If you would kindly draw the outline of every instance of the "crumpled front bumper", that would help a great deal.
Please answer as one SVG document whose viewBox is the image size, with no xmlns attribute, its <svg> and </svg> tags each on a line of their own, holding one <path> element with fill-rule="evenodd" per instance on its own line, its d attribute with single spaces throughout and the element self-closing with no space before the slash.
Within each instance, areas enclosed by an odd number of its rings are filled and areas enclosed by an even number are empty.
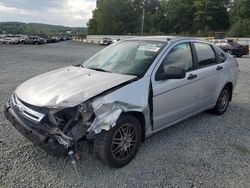
<svg viewBox="0 0 250 188">
<path fill-rule="evenodd" d="M 53 135 L 49 135 L 48 133 L 39 131 L 39 132 L 34 129 L 26 124 L 17 114 L 14 109 L 11 102 L 9 101 L 5 104 L 4 113 L 6 117 L 15 128 L 26 138 L 43 149 L 47 152 L 55 156 L 61 156 L 66 157 L 68 152 L 68 151 L 64 146 L 59 144 L 55 139 Z"/>
</svg>

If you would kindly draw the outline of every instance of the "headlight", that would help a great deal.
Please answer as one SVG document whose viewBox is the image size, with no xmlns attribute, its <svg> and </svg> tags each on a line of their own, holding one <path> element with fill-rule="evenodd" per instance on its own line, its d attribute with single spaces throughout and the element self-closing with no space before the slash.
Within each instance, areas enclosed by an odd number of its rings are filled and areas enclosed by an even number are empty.
<svg viewBox="0 0 250 188">
<path fill-rule="evenodd" d="M 91 118 L 94 114 L 92 106 L 89 104 L 83 104 L 80 106 L 80 110 L 79 108 L 81 115 L 82 113 L 82 118 L 84 123 L 88 122 L 92 119 Z"/>
</svg>

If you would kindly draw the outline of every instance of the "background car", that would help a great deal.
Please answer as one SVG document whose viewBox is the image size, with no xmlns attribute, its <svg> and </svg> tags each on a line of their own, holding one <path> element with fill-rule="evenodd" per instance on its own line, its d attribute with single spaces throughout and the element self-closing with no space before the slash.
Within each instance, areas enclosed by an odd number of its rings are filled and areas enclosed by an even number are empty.
<svg viewBox="0 0 250 188">
<path fill-rule="evenodd" d="M 31 36 L 27 37 L 20 42 L 23 44 L 35 44 L 36 45 L 45 44 L 46 42 L 44 39 L 37 36 Z"/>
<path fill-rule="evenodd" d="M 51 41 L 54 42 L 59 42 L 60 41 L 59 37 L 57 37 L 53 36 L 52 38 L 51 36 Z"/>
<path fill-rule="evenodd" d="M 224 51 L 231 55 L 235 55 L 237 57 L 242 57 L 244 55 L 248 55 L 249 53 L 249 48 L 248 46 L 244 46 L 230 41 L 215 41 L 214 44 L 221 48 Z"/>
<path fill-rule="evenodd" d="M 110 38 L 105 37 L 105 38 L 102 39 L 99 44 L 102 45 L 106 46 L 112 44 L 113 42 L 114 41 Z"/>
<path fill-rule="evenodd" d="M 6 37 L 2 39 L 2 44 L 18 44 L 19 40 L 17 38 L 11 37 Z"/>
<path fill-rule="evenodd" d="M 116 39 L 112 39 L 112 43 L 115 43 L 120 41 L 122 39 L 118 38 Z"/>
</svg>

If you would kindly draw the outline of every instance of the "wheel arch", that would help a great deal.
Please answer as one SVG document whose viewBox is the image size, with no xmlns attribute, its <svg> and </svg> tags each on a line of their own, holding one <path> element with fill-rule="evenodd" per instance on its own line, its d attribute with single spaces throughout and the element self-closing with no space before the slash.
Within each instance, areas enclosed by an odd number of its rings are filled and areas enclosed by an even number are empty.
<svg viewBox="0 0 250 188">
<path fill-rule="evenodd" d="M 145 126 L 146 128 L 145 123 L 146 125 L 144 114 L 142 112 L 132 111 L 128 111 L 130 112 L 125 112 L 120 115 L 127 114 L 134 116 L 140 123 L 142 130 L 142 140 L 140 141 L 144 142 L 145 140 L 146 130 Z"/>
<path fill-rule="evenodd" d="M 232 82 L 228 82 L 224 87 L 227 87 L 225 86 L 229 87 L 231 92 L 230 93 L 230 101 L 232 101 L 233 87 L 233 83 Z"/>
</svg>

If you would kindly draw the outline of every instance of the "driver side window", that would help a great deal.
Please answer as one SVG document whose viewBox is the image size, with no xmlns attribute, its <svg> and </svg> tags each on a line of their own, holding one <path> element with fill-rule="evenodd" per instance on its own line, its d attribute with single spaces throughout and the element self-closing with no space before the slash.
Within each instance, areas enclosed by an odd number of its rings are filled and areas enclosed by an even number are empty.
<svg viewBox="0 0 250 188">
<path fill-rule="evenodd" d="M 193 70 L 193 62 L 191 48 L 189 43 L 188 42 L 186 43 L 182 43 L 172 48 L 163 61 L 158 71 L 158 73 L 166 72 L 166 70 L 170 67 L 176 67 L 181 68 L 187 71 Z"/>
</svg>

